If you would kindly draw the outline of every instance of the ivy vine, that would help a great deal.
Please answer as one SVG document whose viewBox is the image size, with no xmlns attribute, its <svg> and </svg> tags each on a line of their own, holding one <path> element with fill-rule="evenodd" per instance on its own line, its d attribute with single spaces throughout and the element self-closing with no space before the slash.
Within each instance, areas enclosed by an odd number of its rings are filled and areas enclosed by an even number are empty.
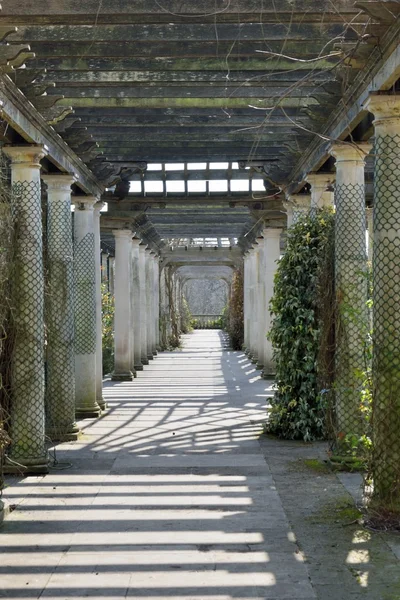
<svg viewBox="0 0 400 600">
<path fill-rule="evenodd" d="M 303 216 L 288 230 L 286 250 L 279 263 L 275 278 L 274 294 L 270 304 L 273 322 L 269 337 L 272 343 L 276 368 L 276 392 L 272 401 L 266 431 L 287 439 L 301 439 L 308 441 L 324 438 L 326 431 L 326 395 L 323 391 L 326 366 L 326 359 L 330 349 L 320 345 L 329 345 L 329 333 L 332 329 L 330 315 L 320 308 L 333 306 L 333 272 L 329 274 L 333 253 L 333 232 L 334 216 L 331 209 L 322 209 L 312 216 Z"/>
</svg>

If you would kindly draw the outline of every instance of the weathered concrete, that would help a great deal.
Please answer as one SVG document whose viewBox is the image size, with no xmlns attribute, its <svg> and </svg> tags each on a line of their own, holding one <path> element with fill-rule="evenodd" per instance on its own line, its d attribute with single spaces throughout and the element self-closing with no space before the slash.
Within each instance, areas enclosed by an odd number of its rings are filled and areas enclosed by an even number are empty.
<svg viewBox="0 0 400 600">
<path fill-rule="evenodd" d="M 162 354 L 132 382 L 106 382 L 104 394 L 110 410 L 98 420 L 82 423 L 84 434 L 79 443 L 63 443 L 57 450 L 58 463 L 48 476 L 14 480 L 4 493 L 6 501 L 17 506 L 2 526 L 0 537 L 0 596 L 7 598 L 134 598 L 194 600 L 264 599 L 275 600 L 380 600 L 389 594 L 400 572 L 398 560 L 380 536 L 362 537 L 359 527 L 349 519 L 336 524 L 336 513 L 321 521 L 318 511 L 337 498 L 350 497 L 336 475 L 310 471 L 299 465 L 295 459 L 315 457 L 325 450 L 324 446 L 284 442 L 259 435 L 265 414 L 265 397 L 271 393 L 270 383 L 263 381 L 243 353 L 227 351 L 223 335 L 217 331 L 202 331 L 185 337 L 183 351 Z"/>
</svg>

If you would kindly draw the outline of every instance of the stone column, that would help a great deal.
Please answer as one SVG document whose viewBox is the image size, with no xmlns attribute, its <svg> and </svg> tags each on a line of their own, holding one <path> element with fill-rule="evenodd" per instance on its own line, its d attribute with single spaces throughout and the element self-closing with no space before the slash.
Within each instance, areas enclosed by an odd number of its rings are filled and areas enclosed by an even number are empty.
<svg viewBox="0 0 400 600">
<path fill-rule="evenodd" d="M 369 206 L 366 210 L 367 220 L 368 242 L 368 259 L 372 264 L 373 254 L 373 208 Z"/>
<path fill-rule="evenodd" d="M 71 206 L 71 186 L 74 181 L 73 175 L 46 175 L 42 178 L 47 185 L 47 262 L 48 296 L 46 304 L 47 348 L 46 414 L 46 433 L 52 440 L 63 441 L 77 440 L 79 433 L 79 429 L 75 421 L 75 361 L 74 338 L 74 284 Z"/>
<path fill-rule="evenodd" d="M 140 242 L 139 238 L 134 237 L 132 240 L 132 268 L 131 279 L 132 289 L 131 293 L 132 301 L 132 318 L 134 339 L 133 352 L 133 364 L 135 371 L 143 370 L 143 366 L 141 358 L 142 353 L 141 336 L 141 313 L 140 290 L 140 252 L 139 248 Z"/>
<path fill-rule="evenodd" d="M 265 288 L 265 256 L 264 237 L 257 237 L 258 248 L 257 253 L 258 260 L 256 277 L 257 275 L 256 293 L 257 307 L 256 305 L 257 315 L 257 332 L 256 330 L 257 360 L 256 367 L 261 370 L 264 366 L 264 338 L 266 334 L 265 329 L 265 325 L 266 313 L 269 307 L 266 305 Z"/>
<path fill-rule="evenodd" d="M 311 204 L 310 208 L 311 212 L 315 211 L 318 209 L 328 207 L 333 207 L 334 201 L 334 193 L 327 188 L 331 187 L 334 181 L 334 176 L 329 173 L 310 173 L 306 178 L 307 182 L 311 184 L 311 196 L 310 200 Z"/>
<path fill-rule="evenodd" d="M 144 366 L 149 364 L 147 354 L 147 307 L 146 284 L 146 244 L 140 242 L 139 247 L 139 279 L 140 301 L 140 329 L 141 351 L 141 362 Z"/>
<path fill-rule="evenodd" d="M 160 277 L 159 260 L 159 256 L 155 256 L 154 267 L 154 272 L 155 306 L 155 347 L 156 351 L 160 351 Z"/>
<path fill-rule="evenodd" d="M 370 146 L 362 148 L 363 144 L 354 147 L 348 144 L 334 143 L 330 151 L 336 160 L 336 175 L 335 198 L 336 209 L 335 228 L 335 283 L 337 310 L 335 364 L 335 392 L 337 427 L 340 434 L 353 434 L 362 435 L 365 431 L 365 422 L 361 408 L 361 392 L 364 382 L 360 373 L 366 370 L 365 348 L 366 338 L 369 327 L 367 305 L 367 263 L 365 233 L 366 214 L 365 205 L 364 160 Z"/>
<path fill-rule="evenodd" d="M 153 352 L 153 336 L 154 332 L 153 311 L 154 304 L 153 299 L 154 290 L 153 289 L 154 280 L 153 275 L 153 268 L 152 252 L 150 248 L 146 248 L 145 255 L 146 293 L 146 309 L 147 313 L 146 317 L 147 333 L 147 356 L 148 360 L 153 360 L 154 357 Z"/>
<path fill-rule="evenodd" d="M 87 418 L 100 416 L 101 411 L 96 398 L 96 341 L 97 337 L 96 322 L 96 266 L 94 224 L 94 208 L 97 198 L 92 196 L 77 196 L 74 202 L 75 206 L 74 219 L 74 265 L 75 287 L 75 396 L 76 414 L 78 418 Z"/>
<path fill-rule="evenodd" d="M 96 294 L 96 399 L 101 410 L 105 410 L 107 406 L 103 396 L 103 363 L 102 340 L 102 299 L 101 254 L 100 231 L 100 212 L 105 203 L 101 201 L 97 201 L 94 207 L 94 232 L 95 254 Z"/>
<path fill-rule="evenodd" d="M 264 361 L 263 378 L 269 379 L 275 376 L 275 367 L 273 357 L 272 345 L 267 336 L 272 323 L 272 318 L 268 307 L 274 292 L 274 278 L 280 257 L 280 238 L 282 231 L 280 228 L 263 228 L 265 263 L 264 269 L 265 293 L 265 304 L 266 308 L 265 315 L 264 357 Z"/>
<path fill-rule="evenodd" d="M 258 274 L 259 246 L 257 242 L 254 242 L 251 254 L 251 281 L 252 279 L 250 296 L 251 314 L 251 334 L 250 357 L 253 363 L 256 364 L 258 360 L 258 313 L 257 296 Z"/>
<path fill-rule="evenodd" d="M 44 292 L 40 171 L 40 160 L 47 154 L 42 146 L 14 146 L 3 148 L 4 152 L 11 160 L 12 204 L 16 222 L 15 258 L 16 266 L 13 290 L 13 295 L 15 306 L 14 316 L 15 338 L 11 364 L 12 401 L 11 406 L 11 433 L 12 445 L 9 451 L 10 465 L 8 470 L 13 470 L 14 461 L 23 466 L 30 472 L 47 472 L 48 458 L 45 443 L 44 357 Z"/>
<path fill-rule="evenodd" d="M 244 254 L 243 281 L 244 295 L 243 302 L 244 324 L 244 348 L 245 354 L 248 350 L 249 346 L 249 288 L 250 284 L 249 279 L 249 255 L 248 251 Z"/>
<path fill-rule="evenodd" d="M 113 230 L 115 241 L 115 301 L 114 324 L 114 355 L 115 363 L 112 375 L 112 381 L 130 381 L 134 378 L 131 369 L 131 333 L 130 329 L 131 321 L 130 317 L 131 313 L 130 298 L 131 270 L 131 249 L 132 231 L 128 229 L 122 229 L 118 230 Z"/>
<path fill-rule="evenodd" d="M 374 336 L 373 363 L 373 384 L 374 392 L 373 415 L 373 455 L 372 468 L 374 484 L 374 503 L 387 510 L 400 511 L 400 393 L 400 312 L 399 308 L 400 286 L 400 97 L 387 95 L 371 95 L 365 108 L 374 114 L 375 140 L 374 152 L 375 156 L 374 185 L 373 310 Z"/>
</svg>

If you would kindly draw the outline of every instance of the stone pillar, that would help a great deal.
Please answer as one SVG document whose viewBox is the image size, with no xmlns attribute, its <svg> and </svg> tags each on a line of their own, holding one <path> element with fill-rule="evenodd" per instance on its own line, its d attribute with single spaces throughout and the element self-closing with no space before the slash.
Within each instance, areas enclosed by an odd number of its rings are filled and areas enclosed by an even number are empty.
<svg viewBox="0 0 400 600">
<path fill-rule="evenodd" d="M 152 252 L 150 248 L 146 248 L 145 255 L 145 265 L 146 287 L 146 317 L 147 335 L 146 339 L 147 343 L 147 356 L 148 360 L 153 360 L 154 357 L 153 352 L 153 285 Z"/>
<path fill-rule="evenodd" d="M 244 295 L 243 302 L 244 324 L 244 348 L 245 354 L 248 350 L 249 346 L 249 289 L 250 285 L 249 278 L 249 255 L 248 251 L 244 254 L 243 281 Z"/>
<path fill-rule="evenodd" d="M 15 305 L 14 317 L 15 337 L 11 366 L 12 401 L 11 406 L 11 433 L 12 445 L 9 451 L 9 470 L 13 470 L 15 463 L 22 465 L 30 472 L 47 472 L 48 459 L 45 443 L 44 354 L 44 293 L 40 167 L 40 161 L 46 154 L 42 146 L 3 147 L 4 152 L 11 160 L 12 204 L 16 222 L 15 258 L 16 268 L 13 290 Z"/>
<path fill-rule="evenodd" d="M 147 307 L 146 284 L 146 244 L 140 242 L 139 247 L 139 279 L 140 301 L 140 329 L 141 351 L 141 362 L 144 366 L 149 364 L 147 354 Z"/>
<path fill-rule="evenodd" d="M 257 276 L 256 295 L 257 304 L 256 308 L 257 312 L 257 329 L 256 333 L 257 357 L 257 362 L 256 367 L 261 370 L 264 366 L 264 338 L 266 334 L 265 329 L 265 321 L 268 308 L 265 301 L 265 285 L 264 281 L 265 277 L 265 260 L 264 237 L 257 237 L 258 248 L 257 253 L 258 260 L 256 278 Z"/>
<path fill-rule="evenodd" d="M 155 271 L 156 255 L 153 251 L 151 254 L 151 300 L 151 305 L 152 323 L 151 338 L 152 342 L 151 349 L 154 357 L 157 355 L 156 342 L 156 299 L 155 276 Z"/>
<path fill-rule="evenodd" d="M 310 173 L 306 178 L 307 182 L 311 185 L 310 211 L 312 212 L 318 209 L 328 207 L 333 207 L 334 201 L 334 193 L 328 189 L 334 183 L 334 176 L 329 173 Z"/>
<path fill-rule="evenodd" d="M 79 429 L 75 421 L 75 361 L 74 338 L 74 283 L 71 205 L 71 186 L 74 181 L 73 175 L 46 175 L 42 178 L 47 185 L 47 262 L 48 296 L 46 304 L 47 348 L 46 414 L 46 433 L 52 440 L 63 441 L 77 440 L 79 433 Z"/>
<path fill-rule="evenodd" d="M 258 360 L 258 306 L 257 302 L 258 300 L 257 296 L 258 274 L 259 246 L 257 242 L 254 242 L 251 254 L 251 283 L 250 294 L 251 316 L 251 333 L 250 356 L 253 363 L 256 364 Z"/>
<path fill-rule="evenodd" d="M 141 313 L 140 290 L 140 252 L 139 248 L 140 242 L 139 238 L 134 237 L 132 240 L 132 265 L 131 282 L 132 288 L 131 293 L 132 303 L 131 307 L 132 311 L 133 337 L 133 366 L 136 372 L 137 371 L 143 370 L 143 364 L 141 358 L 142 354 L 141 331 Z"/>
<path fill-rule="evenodd" d="M 366 210 L 367 220 L 368 242 L 368 259 L 372 264 L 373 254 L 373 208 L 369 206 Z"/>
<path fill-rule="evenodd" d="M 155 347 L 156 351 L 160 351 L 160 275 L 159 260 L 159 256 L 155 256 L 154 267 L 154 272 L 155 310 Z"/>
<path fill-rule="evenodd" d="M 134 378 L 131 369 L 131 305 L 130 291 L 131 279 L 131 249 L 132 231 L 128 229 L 121 229 L 119 230 L 113 230 L 115 241 L 115 301 L 114 324 L 114 358 L 115 362 L 112 377 L 112 381 L 130 381 Z"/>
<path fill-rule="evenodd" d="M 101 287 L 102 283 L 101 270 L 101 255 L 100 232 L 100 212 L 105 203 L 101 201 L 97 201 L 94 207 L 94 233 L 95 255 L 96 292 L 96 400 L 101 410 L 105 410 L 107 406 L 103 396 L 103 363 L 102 340 L 102 291 Z"/>
<path fill-rule="evenodd" d="M 74 225 L 74 264 L 75 286 L 75 396 L 76 414 L 78 418 L 87 418 L 100 416 L 101 411 L 96 398 L 96 341 L 97 337 L 96 322 L 96 266 L 94 224 L 94 208 L 97 198 L 92 196 L 77 196 L 75 200 Z"/>
<path fill-rule="evenodd" d="M 374 185 L 373 310 L 374 336 L 373 363 L 373 384 L 374 392 L 373 415 L 373 454 L 372 469 L 374 484 L 374 503 L 388 510 L 400 512 L 400 393 L 400 312 L 399 308 L 400 286 L 400 97 L 387 95 L 371 95 L 365 108 L 374 114 L 375 140 L 374 152 L 375 156 Z"/>
<path fill-rule="evenodd" d="M 265 301 L 266 310 L 265 311 L 265 316 L 264 357 L 264 363 L 263 376 L 266 380 L 275 376 L 275 367 L 273 357 L 272 345 L 267 336 L 272 324 L 272 319 L 271 314 L 268 308 L 274 291 L 274 278 L 280 257 L 280 238 L 282 231 L 280 228 L 263 228 L 265 264 L 264 269 Z"/>
<path fill-rule="evenodd" d="M 335 226 L 335 283 L 337 310 L 335 364 L 335 392 L 337 427 L 340 434 L 353 434 L 362 435 L 365 431 L 365 422 L 361 408 L 361 392 L 364 382 L 360 373 L 366 370 L 365 348 L 366 338 L 369 327 L 367 305 L 367 263 L 365 233 L 366 213 L 365 206 L 364 159 L 370 147 L 362 149 L 363 144 L 359 144 L 357 148 L 348 144 L 334 143 L 330 151 L 336 160 L 336 175 L 335 198 L 336 209 Z"/>
</svg>

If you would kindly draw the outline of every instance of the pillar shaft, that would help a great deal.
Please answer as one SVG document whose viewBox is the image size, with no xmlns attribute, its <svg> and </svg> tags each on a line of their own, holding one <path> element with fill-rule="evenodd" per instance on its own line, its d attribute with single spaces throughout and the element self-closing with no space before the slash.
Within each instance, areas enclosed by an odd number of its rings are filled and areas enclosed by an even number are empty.
<svg viewBox="0 0 400 600">
<path fill-rule="evenodd" d="M 260 237 L 258 239 L 259 248 L 257 254 L 258 254 L 256 294 L 257 302 L 257 319 L 258 329 L 256 332 L 257 338 L 256 342 L 257 346 L 257 368 L 262 369 L 264 365 L 264 338 L 266 334 L 265 328 L 266 314 L 268 307 L 266 304 L 265 285 L 265 269 L 266 259 L 264 247 L 264 238 Z"/>
<path fill-rule="evenodd" d="M 282 230 L 279 228 L 266 228 L 263 230 L 264 244 L 264 254 L 265 258 L 264 273 L 265 297 L 265 316 L 264 357 L 264 367 L 263 372 L 264 378 L 269 378 L 274 376 L 275 372 L 275 366 L 273 358 L 273 350 L 272 345 L 267 336 L 272 324 L 272 318 L 269 310 L 269 306 L 274 290 L 274 279 L 280 256 L 280 239 Z"/>
<path fill-rule="evenodd" d="M 94 205 L 97 201 L 96 197 L 75 197 L 74 227 L 74 263 L 75 285 L 75 374 L 76 382 L 75 395 L 77 416 L 81 418 L 99 416 L 101 411 L 96 398 L 96 268 L 94 222 Z"/>
<path fill-rule="evenodd" d="M 366 209 L 367 219 L 368 243 L 368 259 L 372 264 L 373 254 L 373 209 L 374 208 L 370 207 Z"/>
<path fill-rule="evenodd" d="M 133 374 L 131 370 L 131 300 L 130 295 L 131 273 L 131 246 L 132 234 L 131 230 L 113 230 L 115 241 L 115 301 L 114 324 L 114 354 L 115 362 L 112 380 L 121 381 L 128 381 L 133 379 Z"/>
<path fill-rule="evenodd" d="M 364 382 L 361 373 L 366 370 L 365 345 L 369 325 L 367 306 L 367 264 L 365 226 L 366 219 L 364 173 L 364 158 L 369 149 L 337 143 L 332 146 L 331 153 L 336 159 L 336 175 L 335 198 L 336 209 L 335 226 L 335 283 L 337 310 L 335 362 L 335 389 L 337 425 L 340 435 L 355 434 L 362 435 L 365 431 L 365 423 L 361 407 L 361 393 Z"/>
<path fill-rule="evenodd" d="M 140 299 L 140 329 L 141 351 L 141 362 L 144 366 L 149 364 L 147 354 L 147 321 L 148 317 L 147 312 L 146 277 L 146 245 L 142 243 L 139 246 L 139 277 Z"/>
<path fill-rule="evenodd" d="M 147 356 L 148 360 L 154 359 L 153 350 L 154 325 L 153 316 L 154 309 L 153 296 L 154 292 L 153 287 L 154 283 L 153 270 L 153 263 L 151 251 L 148 247 L 145 252 L 145 257 L 146 293 L 146 316 L 147 334 L 146 338 L 147 344 Z"/>
<path fill-rule="evenodd" d="M 155 347 L 156 351 L 160 351 L 160 278 L 159 257 L 156 255 L 154 265 L 154 279 L 155 291 L 154 295 L 155 299 Z"/>
<path fill-rule="evenodd" d="M 105 203 L 99 200 L 94 206 L 94 236 L 95 254 L 96 296 L 96 399 L 101 410 L 106 410 L 106 403 L 103 397 L 103 362 L 102 339 L 102 274 L 100 234 L 100 212 Z"/>
<path fill-rule="evenodd" d="M 4 148 L 4 152 L 11 160 L 12 202 L 16 225 L 16 273 L 13 290 L 15 338 L 11 366 L 12 401 L 11 406 L 11 434 L 12 444 L 9 454 L 10 459 L 26 467 L 30 471 L 47 471 L 47 455 L 45 443 L 44 359 L 44 295 L 40 169 L 40 160 L 45 156 L 45 152 L 41 146 L 31 147 L 14 147 Z"/>
<path fill-rule="evenodd" d="M 132 303 L 131 307 L 132 311 L 133 337 L 133 367 L 135 371 L 139 370 L 143 370 L 143 365 L 141 359 L 142 352 L 141 349 L 141 314 L 140 291 L 140 251 L 139 249 L 140 239 L 136 238 L 132 238 L 132 264 L 131 283 L 132 289 L 131 293 Z"/>
<path fill-rule="evenodd" d="M 249 253 L 247 252 L 244 257 L 243 285 L 244 289 L 243 307 L 244 317 L 244 349 L 246 353 L 249 348 L 249 322 L 250 318 L 249 311 L 249 289 L 250 285 L 249 278 Z"/>
<path fill-rule="evenodd" d="M 366 108 L 375 115 L 375 135 L 374 206 L 373 293 L 374 348 L 373 353 L 373 387 L 374 391 L 373 414 L 373 458 L 372 467 L 374 483 L 374 501 L 386 508 L 400 511 L 400 360 L 400 312 L 399 308 L 400 286 L 400 102 L 399 96 L 373 96 L 369 98 Z"/>
<path fill-rule="evenodd" d="M 74 290 L 73 249 L 71 207 L 71 188 L 74 178 L 69 175 L 48 175 L 42 178 L 47 185 L 47 270 L 48 290 L 46 306 L 47 346 L 46 423 L 46 433 L 53 440 L 77 440 L 80 431 L 75 422 L 75 361 L 74 338 Z"/>
<path fill-rule="evenodd" d="M 334 180 L 334 176 L 329 173 L 310 173 L 306 179 L 311 186 L 310 208 L 311 212 L 327 207 L 332 207 L 334 203 L 334 193 L 329 189 Z"/>
</svg>

